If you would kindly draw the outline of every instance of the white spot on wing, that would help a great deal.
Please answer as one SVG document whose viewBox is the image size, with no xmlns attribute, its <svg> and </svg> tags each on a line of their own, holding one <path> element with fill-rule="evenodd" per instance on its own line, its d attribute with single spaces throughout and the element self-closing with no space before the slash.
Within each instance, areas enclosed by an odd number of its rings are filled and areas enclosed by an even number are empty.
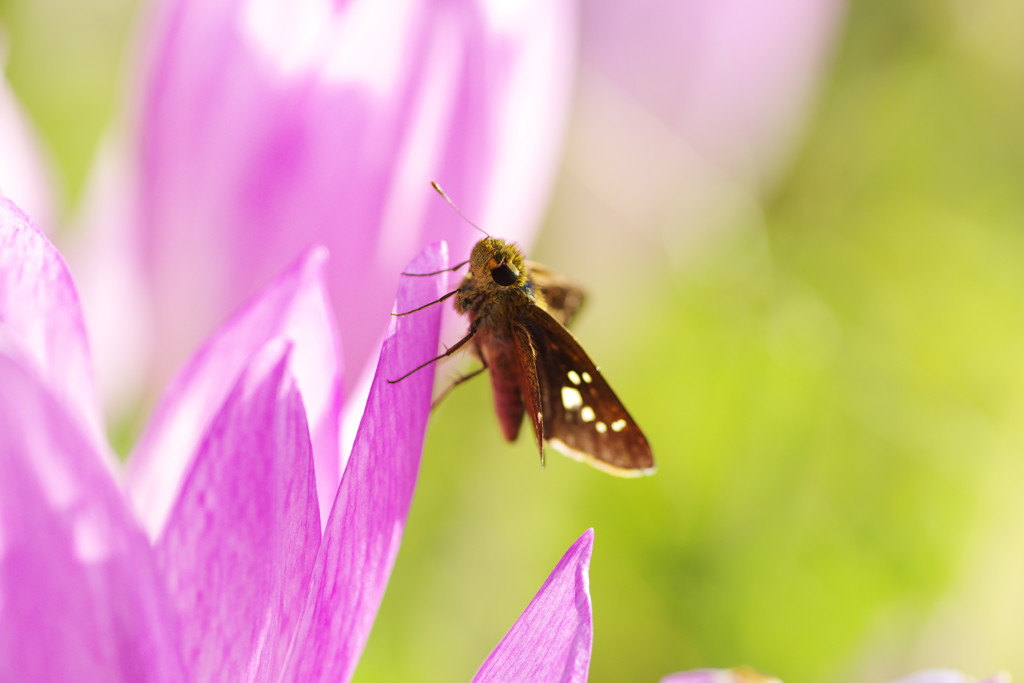
<svg viewBox="0 0 1024 683">
<path fill-rule="evenodd" d="M 580 385 L 581 381 L 580 375 L 571 369 L 567 374 L 569 380 L 575 385 Z"/>
<path fill-rule="evenodd" d="M 628 422 L 624 419 L 619 419 L 611 423 L 610 428 L 615 432 L 621 432 L 626 426 Z"/>
<path fill-rule="evenodd" d="M 598 421 L 595 425 L 596 430 L 601 434 L 606 433 L 607 429 L 607 425 L 602 421 Z"/>
<path fill-rule="evenodd" d="M 564 386 L 561 390 L 561 394 L 563 405 L 567 410 L 572 410 L 581 406 L 583 402 L 582 397 L 579 391 L 572 387 Z"/>
<path fill-rule="evenodd" d="M 590 422 L 594 420 L 596 416 L 594 410 L 589 406 L 584 406 L 581 410 L 581 418 L 583 422 Z"/>
<path fill-rule="evenodd" d="M 592 382 L 592 378 L 590 374 L 588 372 L 584 371 L 582 374 L 582 378 L 585 383 L 590 383 Z"/>
</svg>

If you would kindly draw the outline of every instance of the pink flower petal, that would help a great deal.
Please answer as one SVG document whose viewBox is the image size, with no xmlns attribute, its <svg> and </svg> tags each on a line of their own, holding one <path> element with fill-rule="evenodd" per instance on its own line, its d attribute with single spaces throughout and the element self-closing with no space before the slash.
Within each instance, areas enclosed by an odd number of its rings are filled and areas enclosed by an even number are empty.
<svg viewBox="0 0 1024 683">
<path fill-rule="evenodd" d="M 268 343 L 253 359 L 211 425 L 156 548 L 158 563 L 167 581 L 172 600 L 181 617 L 183 655 L 194 680 L 269 680 L 280 668 L 307 590 L 309 574 L 321 537 L 311 448 L 302 402 L 294 381 L 287 372 L 289 345 L 279 340 Z"/>
<path fill-rule="evenodd" d="M 71 411 L 84 425 L 95 446 L 105 450 L 106 442 L 97 400 L 88 343 L 77 292 L 62 257 L 26 214 L 8 199 L 0 196 L 0 322 L 18 345 L 37 362 L 42 375 L 56 394 L 67 403 Z"/>
<path fill-rule="evenodd" d="M 593 544 L 593 529 L 588 529 L 567 551 L 524 612 L 485 661 L 473 679 L 474 683 L 505 681 L 583 682 L 587 680 L 593 636 L 591 603 L 589 591 L 589 567 Z"/>
<path fill-rule="evenodd" d="M 397 554 L 417 478 L 434 377 L 433 364 L 392 385 L 386 380 L 397 378 L 436 354 L 441 304 L 407 316 L 392 317 L 364 413 L 313 570 L 310 590 L 287 664 L 285 680 L 349 680 L 366 643 Z M 446 276 L 401 278 L 394 310 L 408 311 L 445 294 Z M 447 248 L 441 243 L 432 245 L 406 267 L 405 272 L 420 273 L 437 271 L 448 267 Z"/>
<path fill-rule="evenodd" d="M 436 178 L 471 217 L 493 234 L 524 241 L 536 230 L 558 162 L 562 129 L 572 90 L 575 23 L 573 0 L 498 3 L 487 0 L 406 0 L 395 3 L 250 0 L 172 0 L 140 43 L 152 46 L 140 105 L 139 219 L 146 270 L 156 296 L 159 358 L 179 359 L 218 320 L 276 272 L 280 262 L 312 243 L 326 244 L 334 259 L 328 284 L 338 318 L 346 332 L 345 365 L 357 371 L 372 361 L 384 326 L 378 313 L 390 304 L 393 276 L 425 243 L 447 238 L 461 259 L 478 237 L 431 190 L 427 181 Z"/>
<path fill-rule="evenodd" d="M 172 613 L 147 540 L 135 524 L 113 480 L 78 423 L 31 366 L 21 365 L 0 349 L 0 531 L 0 680 L 27 683 L 47 681 L 185 681 Z"/>
<path fill-rule="evenodd" d="M 126 478 L 128 492 L 140 519 L 152 538 L 159 534 L 179 489 L 181 481 L 212 418 L 234 386 L 245 363 L 266 341 L 279 336 L 295 343 L 289 368 L 303 397 L 312 433 L 318 496 L 325 516 L 339 481 L 338 435 L 341 398 L 338 339 L 322 279 L 327 253 L 322 249 L 311 249 L 233 317 L 204 345 L 177 377 L 154 414 L 129 463 Z"/>
</svg>

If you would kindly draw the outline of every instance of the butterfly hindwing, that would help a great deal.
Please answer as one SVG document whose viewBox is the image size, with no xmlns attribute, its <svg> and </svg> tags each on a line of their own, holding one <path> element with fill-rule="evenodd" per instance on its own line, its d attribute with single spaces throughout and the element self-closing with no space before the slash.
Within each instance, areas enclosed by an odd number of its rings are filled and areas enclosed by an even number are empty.
<svg viewBox="0 0 1024 683">
<path fill-rule="evenodd" d="M 530 261 L 528 265 L 530 272 L 530 280 L 535 290 L 536 297 L 545 303 L 549 312 L 561 325 L 568 326 L 582 305 L 585 298 L 585 292 L 566 277 L 542 264 Z"/>
<path fill-rule="evenodd" d="M 653 455 L 646 439 L 593 362 L 568 330 L 546 311 L 534 306 L 525 327 L 536 350 L 536 365 L 542 405 L 544 439 L 567 455 L 619 476 L 639 476 L 652 473 L 654 469 Z"/>
</svg>

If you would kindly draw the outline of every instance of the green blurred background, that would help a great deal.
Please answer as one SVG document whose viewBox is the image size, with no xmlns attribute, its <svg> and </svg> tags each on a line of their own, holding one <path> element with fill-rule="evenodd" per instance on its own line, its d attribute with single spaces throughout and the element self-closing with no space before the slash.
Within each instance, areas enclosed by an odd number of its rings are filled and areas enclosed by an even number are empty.
<svg viewBox="0 0 1024 683">
<path fill-rule="evenodd" d="M 529 439 L 510 447 L 500 439 L 486 381 L 471 382 L 450 396 L 432 422 L 421 479 L 395 572 L 356 681 L 467 680 L 528 602 L 567 546 L 589 526 L 597 530 L 591 577 L 596 626 L 591 681 L 650 681 L 677 669 L 748 664 L 789 681 L 883 681 L 922 667 L 952 666 L 980 676 L 1002 667 L 1024 676 L 1024 362 L 1024 8 L 1013 0 L 958 2 L 852 2 L 807 121 L 782 172 L 738 204 L 714 230 L 674 242 L 688 228 L 670 204 L 627 216 L 585 182 L 585 142 L 573 130 L 547 225 L 532 255 L 581 281 L 592 294 L 575 330 L 646 431 L 660 461 L 657 476 L 639 481 L 618 480 L 554 455 L 542 472 Z M 8 42 L 8 76 L 51 150 L 69 215 L 80 196 L 96 145 L 120 104 L 135 3 L 124 0 L 2 0 L 0 17 Z M 621 231 L 654 214 L 658 225 L 623 240 Z"/>
</svg>

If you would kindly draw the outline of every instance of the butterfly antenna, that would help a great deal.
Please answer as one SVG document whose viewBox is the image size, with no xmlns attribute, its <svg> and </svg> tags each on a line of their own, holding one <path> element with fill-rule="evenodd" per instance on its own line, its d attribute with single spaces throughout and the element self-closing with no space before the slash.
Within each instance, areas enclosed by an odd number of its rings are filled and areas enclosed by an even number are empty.
<svg viewBox="0 0 1024 683">
<path fill-rule="evenodd" d="M 462 218 L 470 225 L 489 238 L 491 236 L 467 217 L 454 202 L 445 192 L 439 184 L 435 181 L 431 181 L 431 185 Z"/>
</svg>

